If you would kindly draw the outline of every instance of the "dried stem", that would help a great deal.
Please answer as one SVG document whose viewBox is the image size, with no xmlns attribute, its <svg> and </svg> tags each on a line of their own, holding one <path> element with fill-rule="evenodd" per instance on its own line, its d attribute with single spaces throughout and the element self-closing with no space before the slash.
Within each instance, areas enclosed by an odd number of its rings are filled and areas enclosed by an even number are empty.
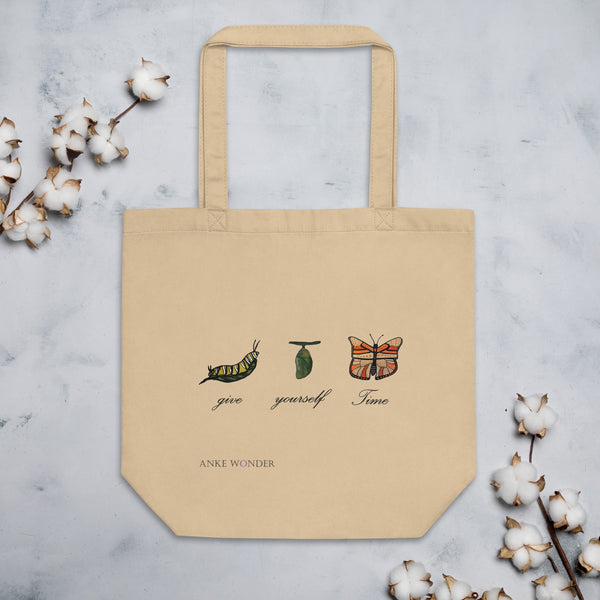
<svg viewBox="0 0 600 600">
<path fill-rule="evenodd" d="M 114 118 L 115 123 L 117 121 L 133 108 L 141 101 L 138 97 L 132 104 Z"/>
<path fill-rule="evenodd" d="M 585 600 L 578 585 L 575 574 L 561 544 L 559 539 L 553 522 L 550 518 L 544 503 L 541 497 L 538 497 L 537 502 L 543 517 L 545 521 L 548 532 L 557 551 L 564 567 L 567 572 L 577 596 L 581 600 Z M 531 463 L 533 451 L 535 436 L 532 436 L 529 458 Z"/>
<path fill-rule="evenodd" d="M 533 452 L 535 440 L 535 435 L 533 435 L 532 434 L 531 439 L 529 454 L 529 461 L 531 464 L 532 460 Z"/>
<path fill-rule="evenodd" d="M 547 556 L 547 557 L 550 562 L 554 572 L 557 573 L 559 572 L 556 564 L 554 560 L 551 556 Z"/>
<path fill-rule="evenodd" d="M 10 203 L 12 192 L 12 186 L 9 190 L 7 195 L 5 199 L 1 198 L 0 197 L 0 201 L 4 201 L 4 209 L 6 210 Z M 2 221 L 4 217 L 4 213 L 0 213 L 0 233 L 2 233 L 3 229 L 2 225 Z M 8 162 L 12 162 L 12 154 L 9 154 L 8 158 Z"/>
<path fill-rule="evenodd" d="M 546 523 L 547 529 L 551 537 L 555 547 L 570 578 L 579 600 L 585 600 L 578 585 L 574 572 L 558 538 L 554 525 L 547 512 L 546 508 L 542 499 L 538 497 L 538 505 Z"/>
</svg>

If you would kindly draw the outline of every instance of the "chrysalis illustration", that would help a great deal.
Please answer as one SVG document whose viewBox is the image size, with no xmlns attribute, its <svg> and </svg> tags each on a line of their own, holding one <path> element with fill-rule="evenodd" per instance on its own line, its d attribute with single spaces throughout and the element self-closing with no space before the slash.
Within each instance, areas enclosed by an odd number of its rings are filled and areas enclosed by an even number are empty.
<svg viewBox="0 0 600 600">
<path fill-rule="evenodd" d="M 250 375 L 255 370 L 259 353 L 257 348 L 260 341 L 254 340 L 252 351 L 246 354 L 244 358 L 235 365 L 221 365 L 214 368 L 208 366 L 208 376 L 199 383 L 201 384 L 209 380 L 214 380 L 228 383 L 237 381 Z"/>
<path fill-rule="evenodd" d="M 309 351 L 305 346 L 316 345 L 322 343 L 319 341 L 312 341 L 308 342 L 304 341 L 289 341 L 290 344 L 302 346 L 296 355 L 295 359 L 296 373 L 296 378 L 301 379 L 306 377 L 311 373 L 313 365 L 312 357 Z"/>
</svg>

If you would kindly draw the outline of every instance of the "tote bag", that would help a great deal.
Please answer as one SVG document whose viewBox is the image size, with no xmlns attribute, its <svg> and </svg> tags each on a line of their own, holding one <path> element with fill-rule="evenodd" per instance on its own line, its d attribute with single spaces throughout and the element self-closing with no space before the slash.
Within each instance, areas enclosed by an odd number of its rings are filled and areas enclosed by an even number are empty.
<svg viewBox="0 0 600 600">
<path fill-rule="evenodd" d="M 124 215 L 122 294 L 122 476 L 176 535 L 247 538 L 395 538 L 422 536 L 475 475 L 474 389 L 474 265 L 473 212 L 466 210 L 396 207 L 397 120 L 395 55 L 390 45 L 368 28 L 351 26 L 235 26 L 221 30 L 202 48 L 199 129 L 199 208 L 127 210 Z M 226 126 L 226 46 L 317 48 L 372 46 L 372 96 L 369 207 L 356 209 L 325 209 L 295 210 L 228 209 Z"/>
</svg>

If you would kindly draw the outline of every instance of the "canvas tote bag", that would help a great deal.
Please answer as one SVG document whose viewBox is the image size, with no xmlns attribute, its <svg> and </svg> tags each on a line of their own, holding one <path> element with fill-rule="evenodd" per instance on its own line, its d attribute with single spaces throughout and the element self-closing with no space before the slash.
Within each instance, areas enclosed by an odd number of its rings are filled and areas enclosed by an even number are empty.
<svg viewBox="0 0 600 600">
<path fill-rule="evenodd" d="M 220 30 L 202 49 L 199 145 L 199 208 L 127 210 L 124 216 L 122 301 L 122 475 L 149 506 L 177 535 L 248 538 L 395 538 L 422 536 L 475 475 L 474 387 L 474 268 L 473 213 L 467 210 L 396 207 L 396 70 L 393 49 L 369 28 L 350 26 L 235 26 Z M 226 127 L 226 46 L 309 48 L 372 46 L 372 102 L 369 205 L 358 209 L 320 209 L 317 197 L 311 210 L 228 210 Z"/>
</svg>

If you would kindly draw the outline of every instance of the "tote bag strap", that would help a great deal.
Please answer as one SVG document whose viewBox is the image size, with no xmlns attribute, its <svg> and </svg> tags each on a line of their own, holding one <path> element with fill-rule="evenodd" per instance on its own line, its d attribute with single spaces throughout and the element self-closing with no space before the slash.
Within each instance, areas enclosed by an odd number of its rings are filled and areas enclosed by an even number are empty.
<svg viewBox="0 0 600 600">
<path fill-rule="evenodd" d="M 336 48 L 364 46 L 372 46 L 372 90 L 369 207 L 391 210 L 396 204 L 397 131 L 396 68 L 394 51 L 388 43 L 369 28 L 360 26 L 298 26 L 290 25 L 278 26 L 263 25 L 259 26 L 233 26 L 222 29 L 209 39 L 202 49 L 201 61 L 199 125 L 199 207 L 221 212 L 228 209 L 226 108 L 226 47 Z M 225 214 L 215 214 L 215 222 L 224 222 Z"/>
</svg>

